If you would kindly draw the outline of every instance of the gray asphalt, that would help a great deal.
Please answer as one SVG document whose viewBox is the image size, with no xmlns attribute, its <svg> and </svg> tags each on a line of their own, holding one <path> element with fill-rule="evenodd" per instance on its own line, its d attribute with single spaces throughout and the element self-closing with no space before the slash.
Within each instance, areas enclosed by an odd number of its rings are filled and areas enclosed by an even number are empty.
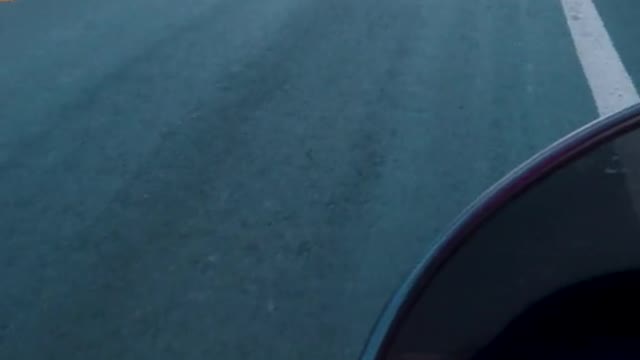
<svg viewBox="0 0 640 360">
<path fill-rule="evenodd" d="M 476 195 L 520 161 L 597 114 L 558 1 L 515 0 L 195 0 L 173 1 L 24 0 L 0 5 L 0 359 L 355 359 L 385 300 L 449 222 Z"/>
</svg>

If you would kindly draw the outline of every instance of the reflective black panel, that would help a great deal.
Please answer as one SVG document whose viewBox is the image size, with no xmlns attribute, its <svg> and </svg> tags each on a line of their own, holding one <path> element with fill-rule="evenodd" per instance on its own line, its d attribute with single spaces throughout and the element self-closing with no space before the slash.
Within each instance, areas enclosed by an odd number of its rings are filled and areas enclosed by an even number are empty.
<svg viewBox="0 0 640 360">
<path fill-rule="evenodd" d="M 636 131 L 600 147 L 557 171 L 515 199 L 479 228 L 445 265 L 425 290 L 394 338 L 387 359 L 471 359 L 482 355 L 479 350 L 487 348 L 503 335 L 508 324 L 538 301 L 570 285 L 608 274 L 640 268 L 640 226 L 637 209 L 640 204 L 640 133 Z M 624 285 L 640 288 L 633 280 Z"/>
</svg>

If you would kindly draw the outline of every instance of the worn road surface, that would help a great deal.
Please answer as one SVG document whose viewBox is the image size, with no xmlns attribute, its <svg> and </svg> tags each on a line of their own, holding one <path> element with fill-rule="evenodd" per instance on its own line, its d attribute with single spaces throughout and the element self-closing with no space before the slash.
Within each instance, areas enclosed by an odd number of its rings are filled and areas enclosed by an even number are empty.
<svg viewBox="0 0 640 360">
<path fill-rule="evenodd" d="M 355 359 L 385 301 L 452 218 L 487 186 L 545 145 L 598 115 L 559 1 L 543 0 L 127 0 L 32 0 L 0 3 L 0 359 L 245 359 Z M 634 37 L 621 34 L 622 57 L 633 58 Z M 610 6 L 603 10 L 605 19 L 625 15 Z"/>
</svg>

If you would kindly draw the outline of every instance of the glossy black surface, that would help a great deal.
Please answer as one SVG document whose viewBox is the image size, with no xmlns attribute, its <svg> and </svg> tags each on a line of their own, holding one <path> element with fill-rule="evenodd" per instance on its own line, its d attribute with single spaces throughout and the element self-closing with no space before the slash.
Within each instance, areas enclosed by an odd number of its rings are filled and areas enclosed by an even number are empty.
<svg viewBox="0 0 640 360">
<path fill-rule="evenodd" d="M 637 126 L 638 108 L 634 108 L 595 124 L 556 145 L 502 182 L 468 212 L 444 241 L 443 245 L 423 263 L 409 283 L 413 288 L 403 289 L 395 300 L 395 314 L 388 309 L 381 322 L 391 314 L 397 316 L 386 324 L 389 330 L 379 342 L 381 351 L 373 356 L 370 347 L 363 358 L 405 359 L 468 359 L 492 342 L 510 321 L 542 298 L 566 286 L 601 275 L 640 267 L 640 229 L 637 210 L 640 199 L 640 133 L 627 131 Z M 370 345 L 376 341 L 375 330 Z M 463 229 L 467 232 L 460 238 Z"/>
<path fill-rule="evenodd" d="M 640 358 L 640 329 L 637 325 L 640 321 L 640 312 L 637 307 L 640 302 L 640 271 L 628 271 L 599 277 L 566 287 L 533 304 L 509 323 L 492 341 L 473 356 L 473 360 L 498 360 L 517 359 L 521 360 L 560 359 L 614 359 L 619 360 Z"/>
</svg>

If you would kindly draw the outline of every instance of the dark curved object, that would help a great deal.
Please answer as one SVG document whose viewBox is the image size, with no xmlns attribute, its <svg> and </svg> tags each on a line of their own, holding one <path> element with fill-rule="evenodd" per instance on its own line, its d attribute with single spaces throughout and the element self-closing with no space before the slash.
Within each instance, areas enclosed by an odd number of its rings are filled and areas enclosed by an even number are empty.
<svg viewBox="0 0 640 360">
<path fill-rule="evenodd" d="M 640 329 L 637 325 L 640 320 L 640 272 L 639 270 L 604 275 L 566 287 L 540 300 L 512 320 L 495 339 L 474 356 L 472 360 L 487 360 L 590 359 L 640 359 L 640 349 L 637 344 L 640 337 Z"/>
<path fill-rule="evenodd" d="M 370 335 L 368 342 L 361 355 L 362 360 L 381 359 L 388 349 L 399 326 L 417 301 L 423 289 L 436 275 L 442 267 L 456 252 L 479 226 L 492 217 L 508 202 L 571 161 L 600 145 L 640 127 L 640 103 L 617 113 L 599 119 L 579 129 L 553 144 L 518 167 L 486 191 L 453 222 L 449 231 L 439 238 L 433 250 L 429 252 L 387 304 Z"/>
</svg>

